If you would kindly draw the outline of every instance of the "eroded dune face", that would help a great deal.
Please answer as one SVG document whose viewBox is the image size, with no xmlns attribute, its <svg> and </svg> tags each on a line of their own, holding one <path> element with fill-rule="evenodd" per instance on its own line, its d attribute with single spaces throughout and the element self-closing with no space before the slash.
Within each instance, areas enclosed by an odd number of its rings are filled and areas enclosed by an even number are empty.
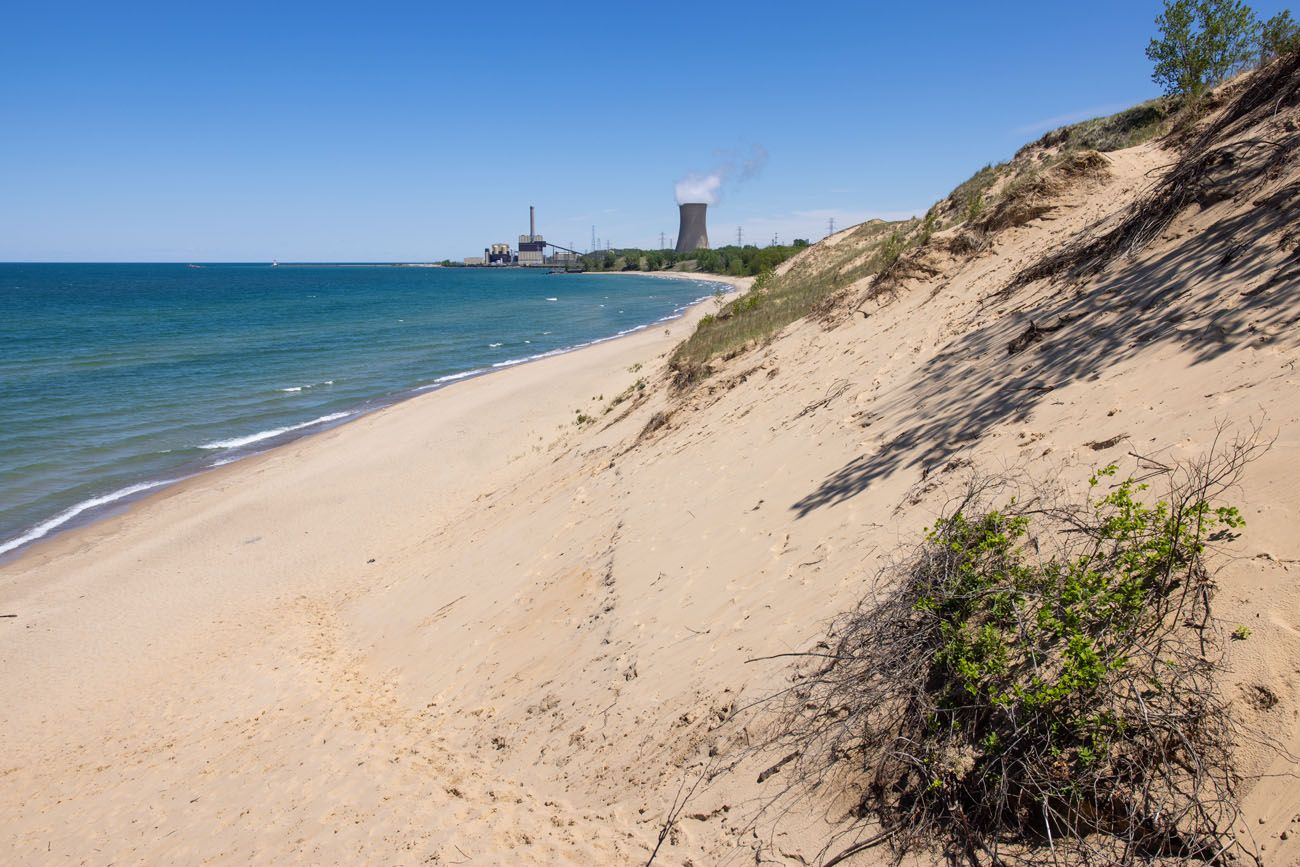
<svg viewBox="0 0 1300 867">
<path fill-rule="evenodd" d="M 1231 643 L 1228 691 L 1243 722 L 1299 752 L 1300 599 L 1297 595 L 1297 335 L 1298 110 L 1293 89 L 1276 105 L 1215 126 L 1183 159 L 1225 148 L 1155 233 L 1092 266 L 1032 270 L 1082 238 L 1102 238 L 1146 206 L 1181 154 L 1156 142 L 1045 171 L 986 218 L 942 226 L 886 276 L 849 285 L 834 308 L 724 362 L 685 393 L 669 388 L 665 355 L 691 322 L 455 387 L 224 471 L 38 550 L 4 570 L 0 607 L 24 614 L 0 636 L 6 701 L 0 786 L 10 864 L 59 860 L 170 863 L 644 863 L 657 848 L 655 864 L 811 863 L 837 849 L 852 803 L 832 785 L 790 798 L 779 756 L 750 751 L 769 723 L 761 700 L 789 685 L 789 659 L 757 659 L 813 648 L 829 617 L 854 605 L 900 545 L 918 537 L 973 468 L 1081 486 L 1095 467 L 1141 454 L 1177 459 L 1203 454 L 1222 427 L 1261 425 L 1277 442 L 1249 469 L 1235 497 L 1248 526 L 1220 563 L 1218 616 L 1249 627 L 1250 639 Z M 1249 832 L 1284 864 L 1300 852 L 1280 836 L 1300 811 L 1300 790 L 1279 774 L 1293 769 L 1282 754 L 1249 748 L 1240 757 Z M 812 248 L 788 268 L 850 267 L 854 231 Z M 574 426 L 575 406 L 597 420 Z"/>
</svg>

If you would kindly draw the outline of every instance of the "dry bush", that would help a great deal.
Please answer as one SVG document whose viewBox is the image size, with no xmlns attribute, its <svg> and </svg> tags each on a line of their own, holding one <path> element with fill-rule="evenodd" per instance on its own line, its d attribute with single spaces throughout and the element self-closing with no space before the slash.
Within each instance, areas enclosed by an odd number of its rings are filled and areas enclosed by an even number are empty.
<svg viewBox="0 0 1300 867">
<path fill-rule="evenodd" d="M 1083 151 L 1063 154 L 1055 159 L 1045 172 L 1035 168 L 1025 169 L 1007 185 L 993 207 L 980 216 L 973 224 L 976 229 L 988 234 L 1026 224 L 1054 210 L 1058 198 L 1069 189 L 1085 181 L 1103 179 L 1110 174 L 1108 160 L 1097 151 Z"/>
<path fill-rule="evenodd" d="M 1107 177 L 1110 173 L 1109 162 L 1102 154 L 1094 150 L 1069 153 L 1063 156 L 1057 165 L 1057 170 L 1062 176 L 1072 178 L 1091 178 L 1095 179 Z"/>
<path fill-rule="evenodd" d="M 964 258 L 973 256 L 983 251 L 989 247 L 991 240 L 987 232 L 977 229 L 968 229 L 960 232 L 948 239 L 946 245 L 948 252 L 955 256 Z"/>
<path fill-rule="evenodd" d="M 766 747 L 786 756 L 766 776 L 779 772 L 787 782 L 786 796 L 815 792 L 854 799 L 849 835 L 872 835 L 823 863 L 831 864 L 872 845 L 888 844 L 897 862 L 913 857 L 973 865 L 1226 863 L 1238 854 L 1254 857 L 1231 833 L 1239 816 L 1230 756 L 1240 737 L 1220 688 L 1223 638 L 1211 611 L 1215 585 L 1204 558 L 1211 543 L 1233 536 L 1243 522 L 1235 509 L 1218 503 L 1264 446 L 1255 435 L 1215 449 L 1201 462 L 1171 467 L 1145 462 L 1146 481 L 1116 480 L 1113 465 L 1095 473 L 1089 497 L 1072 503 L 1053 496 L 993 505 L 1007 496 L 1007 482 L 973 484 L 964 497 L 861 605 L 832 622 L 827 639 L 805 656 L 790 688 L 779 695 L 776 734 Z M 1165 494 L 1154 503 L 1148 486 L 1158 482 Z"/>
</svg>

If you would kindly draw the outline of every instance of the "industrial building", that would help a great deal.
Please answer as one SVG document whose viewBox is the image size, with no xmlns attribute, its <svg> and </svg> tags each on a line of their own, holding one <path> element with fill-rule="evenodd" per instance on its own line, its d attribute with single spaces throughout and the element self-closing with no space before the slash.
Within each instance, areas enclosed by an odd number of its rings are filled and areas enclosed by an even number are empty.
<svg viewBox="0 0 1300 867">
<path fill-rule="evenodd" d="M 545 249 L 546 243 L 541 235 L 536 234 L 535 227 L 535 208 L 530 205 L 530 230 L 528 234 L 519 236 L 517 263 L 522 266 L 539 266 L 545 264 Z"/>
<path fill-rule="evenodd" d="M 484 248 L 483 256 L 466 257 L 463 261 L 465 265 L 481 266 L 564 267 L 570 269 L 578 266 L 580 258 L 579 252 L 545 241 L 536 231 L 535 208 L 530 205 L 529 232 L 525 235 L 519 235 L 517 252 L 507 243 L 497 243 Z M 548 257 L 545 250 L 548 246 L 557 251 Z"/>
<path fill-rule="evenodd" d="M 679 214 L 680 220 L 675 253 L 689 253 L 699 249 L 708 249 L 709 245 L 706 226 L 707 204 L 703 203 L 685 203 L 679 205 Z"/>
</svg>

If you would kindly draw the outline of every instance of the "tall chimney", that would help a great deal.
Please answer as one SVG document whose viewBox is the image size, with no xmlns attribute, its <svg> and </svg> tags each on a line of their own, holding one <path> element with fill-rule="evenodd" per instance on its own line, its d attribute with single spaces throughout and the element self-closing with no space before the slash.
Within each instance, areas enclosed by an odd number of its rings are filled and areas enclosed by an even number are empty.
<svg viewBox="0 0 1300 867">
<path fill-rule="evenodd" d="M 530 231 L 529 236 L 531 241 L 535 241 L 535 207 L 530 205 Z"/>
<path fill-rule="evenodd" d="M 706 224 L 707 203 L 688 203 L 679 205 L 680 222 L 675 251 L 679 253 L 688 253 L 698 249 L 709 249 Z"/>
</svg>

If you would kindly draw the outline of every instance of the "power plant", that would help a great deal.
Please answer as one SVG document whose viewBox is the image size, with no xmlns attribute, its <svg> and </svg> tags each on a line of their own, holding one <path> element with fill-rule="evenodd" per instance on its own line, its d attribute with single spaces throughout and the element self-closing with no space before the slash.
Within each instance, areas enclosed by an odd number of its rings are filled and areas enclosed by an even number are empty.
<svg viewBox="0 0 1300 867">
<path fill-rule="evenodd" d="M 536 266 L 545 264 L 545 251 L 546 243 L 541 235 L 536 234 L 535 221 L 535 208 L 530 205 L 529 210 L 530 214 L 529 218 L 530 228 L 528 235 L 520 235 L 518 239 L 518 249 L 517 264 L 524 266 Z"/>
<path fill-rule="evenodd" d="M 676 253 L 688 253 L 698 249 L 708 249 L 709 245 L 707 233 L 706 221 L 707 203 L 686 203 L 679 205 L 680 222 L 675 249 Z"/>
<path fill-rule="evenodd" d="M 545 240 L 536 228 L 536 212 L 534 206 L 529 206 L 529 232 L 518 236 L 517 248 L 508 243 L 494 243 L 484 248 L 482 256 L 465 257 L 462 261 L 467 266 L 528 267 L 561 268 L 568 270 L 581 270 L 580 252 Z M 679 204 L 679 228 L 674 249 L 677 254 L 688 254 L 700 249 L 709 249 L 707 229 L 707 202 L 688 202 Z M 593 226 L 593 249 L 596 244 Z"/>
<path fill-rule="evenodd" d="M 464 257 L 463 264 L 469 266 L 535 267 L 562 267 L 569 270 L 577 265 L 580 255 L 577 251 L 544 240 L 543 236 L 536 231 L 536 216 L 534 206 L 529 206 L 529 233 L 519 235 L 517 251 L 508 243 L 496 243 L 484 248 L 484 256 Z M 548 256 L 546 252 L 547 246 L 557 251 Z"/>
</svg>

